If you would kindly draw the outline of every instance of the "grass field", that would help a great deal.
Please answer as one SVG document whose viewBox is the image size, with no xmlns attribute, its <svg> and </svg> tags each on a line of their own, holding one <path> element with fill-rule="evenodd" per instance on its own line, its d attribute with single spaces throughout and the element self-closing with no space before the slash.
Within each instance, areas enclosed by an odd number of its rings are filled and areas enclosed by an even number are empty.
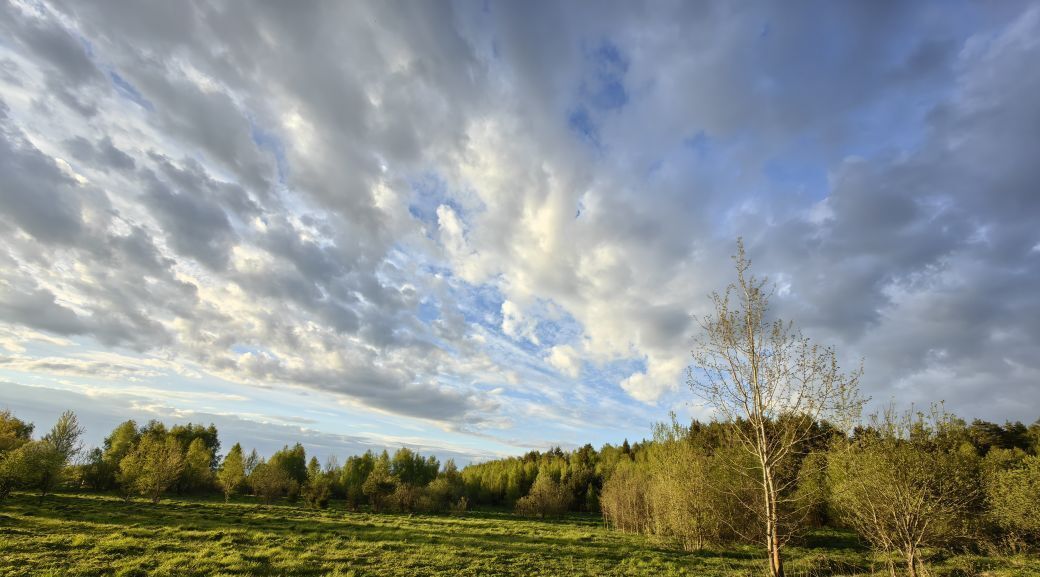
<svg viewBox="0 0 1040 577">
<path fill-rule="evenodd" d="M 595 516 L 577 516 L 555 521 L 524 520 L 505 513 L 473 512 L 460 516 L 401 515 L 356 513 L 336 508 L 314 511 L 287 505 L 261 506 L 248 502 L 225 503 L 209 500 L 165 500 L 157 505 L 94 495 L 64 494 L 47 497 L 41 504 L 33 495 L 16 495 L 0 505 L 0 575 L 295 575 L 306 576 L 333 575 L 561 575 L 572 577 L 587 575 L 759 575 L 763 566 L 754 548 L 684 554 L 639 536 L 608 531 Z M 850 535 L 822 532 L 788 554 L 790 575 L 870 575 L 869 556 Z M 1040 560 L 952 557 L 932 566 L 933 575 L 1040 576 Z"/>
</svg>

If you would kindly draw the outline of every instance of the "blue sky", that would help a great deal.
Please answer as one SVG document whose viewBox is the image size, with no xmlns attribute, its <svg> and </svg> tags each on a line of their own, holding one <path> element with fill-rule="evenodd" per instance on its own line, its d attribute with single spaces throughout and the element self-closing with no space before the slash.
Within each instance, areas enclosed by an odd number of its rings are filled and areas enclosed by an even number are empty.
<svg viewBox="0 0 1040 577">
<path fill-rule="evenodd" d="M 697 316 L 709 312 L 708 293 L 726 287 L 736 237 L 743 236 L 758 271 L 778 285 L 773 310 L 839 351 L 846 367 L 865 363 L 863 386 L 875 405 L 938 402 L 967 418 L 1035 420 L 1040 402 L 1040 245 L 1037 165 L 1040 11 L 1034 3 L 769 3 L 487 2 L 253 4 L 234 2 L 95 4 L 5 2 L 0 43 L 0 403 L 46 427 L 66 407 L 81 413 L 92 445 L 122 419 L 215 422 L 227 446 L 238 441 L 266 452 L 298 440 L 322 456 L 404 445 L 465 462 L 537 449 L 643 438 L 667 414 L 710 418 L 685 385 Z"/>
</svg>

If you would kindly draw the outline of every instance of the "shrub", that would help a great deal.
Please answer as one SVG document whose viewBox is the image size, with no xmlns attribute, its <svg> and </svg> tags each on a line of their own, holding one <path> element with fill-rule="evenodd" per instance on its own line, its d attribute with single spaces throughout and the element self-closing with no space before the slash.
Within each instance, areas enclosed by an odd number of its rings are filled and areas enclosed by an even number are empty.
<svg viewBox="0 0 1040 577">
<path fill-rule="evenodd" d="M 628 461 L 622 461 L 616 468 L 610 478 L 605 482 L 600 498 L 600 504 L 606 524 L 617 530 L 636 533 L 650 533 L 652 526 L 652 515 L 650 502 L 647 498 L 649 486 L 649 477 L 644 469 Z"/>
<path fill-rule="evenodd" d="M 651 529 L 655 534 L 675 539 L 684 550 L 695 550 L 720 541 L 723 529 L 722 512 L 711 481 L 712 463 L 704 451 L 687 441 L 680 430 L 675 430 L 673 435 L 662 435 L 663 431 L 659 428 L 658 434 L 659 442 L 649 451 L 648 466 L 650 476 L 647 491 L 647 498 L 651 515 Z"/>
<path fill-rule="evenodd" d="M 941 547 L 967 534 L 970 513 L 978 501 L 978 457 L 969 445 L 965 451 L 957 444 L 953 420 L 939 412 L 929 415 L 897 414 L 890 410 L 882 417 L 874 416 L 874 432 L 859 437 L 849 446 L 835 448 L 829 458 L 828 476 L 833 492 L 833 501 L 842 519 L 888 558 L 897 552 L 902 558 L 909 576 L 916 577 L 923 569 L 922 548 Z"/>
<path fill-rule="evenodd" d="M 572 496 L 563 485 L 549 474 L 541 472 L 537 478 L 528 495 L 518 500 L 516 506 L 516 512 L 521 515 L 542 517 L 559 516 L 566 512 L 570 504 Z"/>
<path fill-rule="evenodd" d="M 393 491 L 386 500 L 386 507 L 392 511 L 403 512 L 424 512 L 433 510 L 433 505 L 426 491 L 421 487 L 408 484 L 398 483 Z"/>
<path fill-rule="evenodd" d="M 19 487 L 37 490 L 41 498 L 53 490 L 60 480 L 66 463 L 64 456 L 53 444 L 45 440 L 38 440 L 29 442 L 7 453 L 3 461 L 3 470 L 0 474 L 8 488 L 13 487 Z"/>
<path fill-rule="evenodd" d="M 302 490 L 302 494 L 305 504 L 311 508 L 327 508 L 330 500 L 332 489 L 332 482 L 325 473 L 321 473 L 313 478 L 309 478 Z"/>
<path fill-rule="evenodd" d="M 210 466 L 213 459 L 213 453 L 206 445 L 202 438 L 197 437 L 191 441 L 185 454 L 183 467 L 180 480 L 179 491 L 188 492 L 198 492 L 209 491 L 214 486 L 215 476 Z"/>
<path fill-rule="evenodd" d="M 1040 544 L 1040 505 L 1036 502 L 1040 494 L 1040 456 L 1025 456 L 1006 470 L 999 470 L 988 476 L 985 488 L 990 517 L 1003 533 L 1013 547 L 1024 544 Z"/>
<path fill-rule="evenodd" d="M 8 409 L 0 410 L 0 500 L 6 498 L 18 483 L 20 465 L 12 458 L 12 454 L 22 446 L 31 441 L 31 437 L 34 427 L 33 423 L 28 423 L 17 418 Z"/>
<path fill-rule="evenodd" d="M 278 497 L 287 493 L 294 482 L 282 467 L 275 466 L 270 463 L 263 461 L 257 464 L 249 476 L 247 481 L 256 496 L 260 497 L 265 503 L 269 504 Z"/>
<path fill-rule="evenodd" d="M 374 510 L 378 511 L 393 505 L 391 497 L 397 489 L 398 483 L 397 479 L 391 475 L 388 458 L 385 452 L 376 461 L 371 472 L 362 485 L 362 491 Z"/>
<path fill-rule="evenodd" d="M 133 491 L 150 498 L 153 503 L 157 503 L 163 493 L 177 481 L 184 467 L 184 458 L 181 445 L 176 438 L 170 436 L 144 435 L 135 448 L 120 461 L 119 483 L 123 486 L 127 496 Z"/>
</svg>

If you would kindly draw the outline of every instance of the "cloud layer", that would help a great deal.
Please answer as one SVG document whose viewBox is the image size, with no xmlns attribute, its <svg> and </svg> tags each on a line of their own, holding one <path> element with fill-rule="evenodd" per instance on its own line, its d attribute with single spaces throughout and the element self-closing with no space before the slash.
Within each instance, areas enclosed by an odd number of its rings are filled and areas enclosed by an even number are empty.
<svg viewBox="0 0 1040 577">
<path fill-rule="evenodd" d="M 706 313 L 706 294 L 727 284 L 733 239 L 743 234 L 759 271 L 777 282 L 777 311 L 867 367 L 865 386 L 875 399 L 917 403 L 940 399 L 965 416 L 1031 419 L 1040 401 L 1040 235 L 1039 105 L 1040 11 L 1026 5 L 804 5 L 801 10 L 726 2 L 659 4 L 650 9 L 625 3 L 307 3 L 11 3 L 0 8 L 0 341 L 4 376 L 51 374 L 81 383 L 135 372 L 99 358 L 110 352 L 164 363 L 160 373 L 138 373 L 136 379 L 161 379 L 165 372 L 249 387 L 258 403 L 273 389 L 320 395 L 355 411 L 499 443 L 581 440 L 580 430 L 634 432 L 688 400 L 682 383 L 697 314 Z"/>
</svg>

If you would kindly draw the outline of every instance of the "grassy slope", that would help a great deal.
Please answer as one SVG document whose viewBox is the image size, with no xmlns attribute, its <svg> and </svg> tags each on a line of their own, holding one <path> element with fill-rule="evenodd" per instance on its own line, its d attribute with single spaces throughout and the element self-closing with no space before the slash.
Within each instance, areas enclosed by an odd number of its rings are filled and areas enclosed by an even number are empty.
<svg viewBox="0 0 1040 577">
<path fill-rule="evenodd" d="M 655 575 L 758 575 L 762 566 L 753 548 L 686 554 L 669 549 L 642 537 L 607 531 L 595 517 L 574 517 L 558 521 L 523 520 L 503 513 L 470 513 L 464 516 L 419 516 L 354 513 L 341 510 L 311 511 L 290 506 L 260 507 L 251 503 L 224 504 L 216 501 L 164 501 L 158 505 L 90 495 L 60 495 L 48 497 L 41 505 L 29 495 L 17 495 L 0 505 L 0 575 L 442 575 Z M 867 555 L 845 534 L 822 534 L 804 548 L 791 549 L 789 567 L 794 575 L 869 574 Z M 957 569 L 972 566 L 987 569 L 989 575 L 1040 575 L 1040 561 L 998 560 L 957 557 L 932 567 L 934 575 L 955 574 Z"/>
</svg>

